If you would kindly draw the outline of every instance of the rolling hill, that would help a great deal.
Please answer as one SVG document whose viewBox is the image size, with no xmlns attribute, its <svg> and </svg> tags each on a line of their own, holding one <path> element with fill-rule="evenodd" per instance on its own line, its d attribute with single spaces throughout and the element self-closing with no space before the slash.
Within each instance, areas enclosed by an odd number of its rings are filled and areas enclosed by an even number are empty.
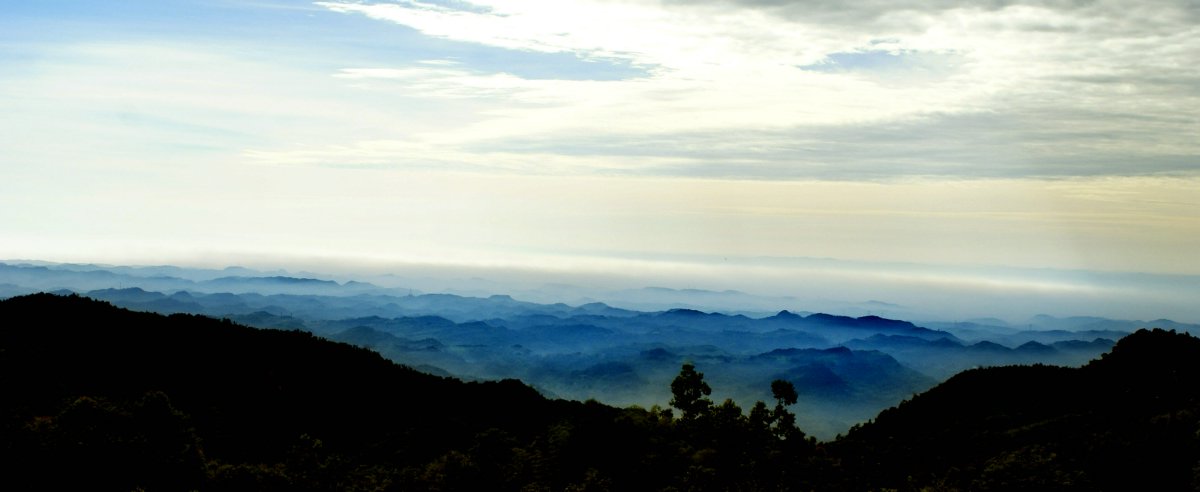
<svg viewBox="0 0 1200 492">
<path fill-rule="evenodd" d="M 422 373 L 391 362 L 370 351 L 297 331 L 255 329 L 200 316 L 136 313 L 82 297 L 39 294 L 0 301 L 0 449 L 7 471 L 0 481 L 5 490 L 84 488 L 94 490 L 951 490 L 1194 490 L 1200 465 L 1200 340 L 1174 331 L 1141 330 L 1118 341 L 1110 353 L 1080 368 L 1028 365 L 968 370 L 882 413 L 835 440 L 817 444 L 786 425 L 787 407 L 742 409 L 731 401 L 711 402 L 700 415 L 683 420 L 669 410 L 630 408 L 548 399 L 518 381 L 471 383 Z M 852 351 L 804 349 L 761 354 L 798 363 L 787 377 L 818 382 L 834 394 L 849 390 L 834 368 L 862 362 L 842 356 Z M 610 362 L 589 367 L 580 377 L 622 379 L 630 377 L 630 366 Z M 660 348 L 639 353 L 644 359 L 671 361 L 674 355 Z M 360 330 L 360 335 L 382 339 L 379 332 Z"/>
</svg>

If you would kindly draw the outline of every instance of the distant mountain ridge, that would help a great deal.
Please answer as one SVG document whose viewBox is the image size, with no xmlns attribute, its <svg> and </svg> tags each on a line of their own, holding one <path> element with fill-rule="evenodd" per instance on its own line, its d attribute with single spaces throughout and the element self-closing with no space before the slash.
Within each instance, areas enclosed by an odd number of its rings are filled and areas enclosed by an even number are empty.
<svg viewBox="0 0 1200 492">
<path fill-rule="evenodd" d="M 841 438 L 811 447 L 784 439 L 764 451 L 752 423 L 765 414 L 733 420 L 729 403 L 717 404 L 708 420 L 690 422 L 659 410 L 617 409 L 599 404 L 548 400 L 520 382 L 468 383 L 424 374 L 394 364 L 369 351 L 321 339 L 305 332 L 254 329 L 204 317 L 133 312 L 85 298 L 43 294 L 0 300 L 0 444 L 0 457 L 7 465 L 0 487 L 6 490 L 61 489 L 118 490 L 531 490 L 887 490 L 1191 490 L 1200 484 L 1200 338 L 1163 330 L 1141 330 L 1118 341 L 1109 353 L 1078 369 L 1030 364 L 965 371 L 858 426 Z M 870 360 L 890 360 L 883 353 L 837 347 L 826 349 L 778 349 L 753 358 L 786 360 L 796 365 L 786 377 L 803 382 L 798 411 L 818 388 L 843 392 L 837 365 L 813 365 L 820 358 L 900 373 Z M 588 380 L 629 379 L 632 366 L 606 361 L 575 372 Z M 674 363 L 671 351 L 657 348 L 639 351 L 639 357 Z M 385 341 L 384 333 L 364 327 L 353 332 Z M 716 388 L 722 375 L 710 369 L 706 375 Z"/>
<path fill-rule="evenodd" d="M 169 294 L 180 291 L 199 293 L 315 294 L 325 296 L 352 296 L 366 294 L 401 297 L 426 293 L 409 287 L 382 287 L 357 280 L 332 281 L 310 272 L 261 271 L 238 267 L 219 269 L 194 269 L 167 265 L 139 267 L 85 264 L 68 264 L 30 261 L 16 262 L 0 262 L 0 296 L 12 296 L 44 291 L 68 290 L 79 293 L 105 289 L 140 288 L 144 290 Z M 1012 325 L 997 319 L 976 319 L 958 323 L 935 321 L 919 322 L 920 326 L 938 331 L 948 331 L 965 339 L 959 333 L 972 327 L 984 329 L 990 337 L 1001 331 L 1044 331 L 1057 329 L 1131 332 L 1142 327 L 1155 326 L 1200 334 L 1200 325 L 1180 323 L 1164 319 L 1150 321 L 1120 320 L 1081 316 L 1064 318 L 1038 314 L 1024 323 Z M 689 299 L 695 300 L 711 295 L 737 295 L 755 297 L 740 291 L 711 291 L 699 289 L 673 289 L 661 287 L 647 287 L 640 291 L 678 294 L 674 301 L 676 308 L 710 312 L 722 310 L 685 305 Z M 306 292 L 288 291 L 287 287 L 315 287 Z M 868 301 L 863 305 L 895 306 L 881 301 Z M 778 303 L 795 302 L 790 298 L 777 298 Z M 595 307 L 604 303 L 592 302 Z M 582 302 L 577 308 L 590 303 Z M 555 304 L 530 304 L 547 306 Z M 806 311 L 802 315 L 814 314 Z"/>
<path fill-rule="evenodd" d="M 1034 321 L 1089 329 L 1032 330 L 995 320 L 980 319 L 962 323 L 917 323 L 871 315 L 857 317 L 786 310 L 758 313 L 744 311 L 716 312 L 684 306 L 654 311 L 623 309 L 596 301 L 578 305 L 534 303 L 498 293 L 477 297 L 382 287 L 346 279 L 337 281 L 281 271 L 265 272 L 239 268 L 200 270 L 171 267 L 111 267 L 95 265 L 0 265 L 0 297 L 44 290 L 83 294 L 127 308 L 166 314 L 183 313 L 225 318 L 259 328 L 297 329 L 371 348 L 391 359 L 428 373 L 481 381 L 518 377 L 546 395 L 584 401 L 591 399 L 617 405 L 665 405 L 669 399 L 668 384 L 681 362 L 693 362 L 714 374 L 717 396 L 744 403 L 771 397 L 762 381 L 781 375 L 813 382 L 812 396 L 798 413 L 798 420 L 815 436 L 828 439 L 900 400 L 965 369 L 982 366 L 1042 363 L 1079 366 L 1105 352 L 1116 340 L 1147 324 L 1082 317 L 1064 320 L 1043 316 Z M 866 358 L 878 367 L 846 365 L 827 358 L 795 363 L 779 359 L 772 365 L 753 362 L 753 357 L 779 349 L 824 350 L 846 346 L 855 354 L 874 351 L 885 357 Z M 647 294 L 731 300 L 745 293 L 651 288 Z M 1200 327 L 1164 322 L 1162 326 L 1188 330 Z M 879 367 L 890 367 L 895 374 L 879 378 Z M 645 358 L 643 353 L 671 354 L 661 358 Z M 611 376 L 619 366 L 626 380 Z"/>
</svg>

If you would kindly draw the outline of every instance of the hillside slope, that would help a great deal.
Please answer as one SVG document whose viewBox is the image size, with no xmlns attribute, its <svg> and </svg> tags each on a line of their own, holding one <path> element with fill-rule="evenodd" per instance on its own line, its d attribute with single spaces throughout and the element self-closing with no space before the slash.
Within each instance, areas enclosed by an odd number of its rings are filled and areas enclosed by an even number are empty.
<svg viewBox="0 0 1200 492">
<path fill-rule="evenodd" d="M 855 428 L 831 448 L 831 452 L 843 458 L 841 476 L 853 477 L 846 488 L 883 488 L 916 489 L 923 487 L 971 490 L 1192 490 L 1200 485 L 1200 464 L 1200 340 L 1185 334 L 1157 330 L 1141 330 L 1120 340 L 1111 352 L 1083 367 L 1016 366 L 969 370 L 895 408 L 882 412 L 875 421 Z"/>
<path fill-rule="evenodd" d="M 371 351 L 320 339 L 304 332 L 252 329 L 204 317 L 131 312 L 85 298 L 41 294 L 0 301 L 0 392 L 3 396 L 3 456 L 12 490 L 55 489 L 77 480 L 94 490 L 187 489 L 201 485 L 213 466 L 234 465 L 232 480 L 274 480 L 292 486 L 270 467 L 297 459 L 297 447 L 320 447 L 320 453 L 362 465 L 427 463 L 451 450 L 468 448 L 479 434 L 495 427 L 524 442 L 558 421 L 580 415 L 585 405 L 549 401 L 518 381 L 468 383 L 426 375 L 388 361 Z M 55 470 L 77 470 L 66 475 Z"/>
</svg>

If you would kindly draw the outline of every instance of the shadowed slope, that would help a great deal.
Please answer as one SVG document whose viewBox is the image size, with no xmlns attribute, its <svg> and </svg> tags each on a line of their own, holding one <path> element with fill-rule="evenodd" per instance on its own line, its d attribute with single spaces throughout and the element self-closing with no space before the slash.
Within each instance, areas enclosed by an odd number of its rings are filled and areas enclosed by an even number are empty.
<svg viewBox="0 0 1200 492">
<path fill-rule="evenodd" d="M 43 457 L 13 444 L 22 422 L 29 426 L 78 403 L 80 397 L 114 402 L 115 407 L 144 399 L 146 394 L 162 394 L 172 408 L 188 415 L 188 425 L 197 431 L 207 458 L 230 462 L 271 463 L 283 461 L 302 436 L 319 439 L 327 451 L 368 461 L 386 460 L 423 462 L 471 441 L 478 432 L 495 427 L 526 437 L 546 426 L 564 403 L 549 402 L 520 382 L 468 383 L 425 375 L 388 361 L 371 351 L 320 339 L 304 332 L 252 329 L 204 317 L 131 312 L 84 298 L 41 294 L 0 301 L 0 383 L 7 463 L 39 480 L 61 476 L 39 468 L 64 466 L 59 451 Z"/>
<path fill-rule="evenodd" d="M 1141 330 L 1119 341 L 1112 352 L 1080 369 L 1045 366 L 1013 366 L 966 371 L 912 400 L 881 413 L 874 422 L 858 426 L 833 446 L 835 453 L 844 457 L 851 488 L 935 486 L 976 490 L 1049 489 L 1106 490 L 1188 490 L 1197 485 L 1195 473 L 1200 470 L 1200 340 L 1184 334 L 1159 330 Z"/>
</svg>

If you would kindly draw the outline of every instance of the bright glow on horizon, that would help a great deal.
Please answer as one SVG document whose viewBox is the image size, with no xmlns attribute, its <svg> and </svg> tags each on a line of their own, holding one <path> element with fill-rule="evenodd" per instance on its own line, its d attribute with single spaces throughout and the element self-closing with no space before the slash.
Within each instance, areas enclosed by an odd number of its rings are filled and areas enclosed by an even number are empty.
<svg viewBox="0 0 1200 492">
<path fill-rule="evenodd" d="M 162 260 L 187 256 L 188 249 L 236 254 L 362 258 L 432 264 L 529 266 L 588 263 L 588 258 L 789 257 L 827 257 L 854 260 L 1200 274 L 1200 266 L 1176 262 L 1200 246 L 1200 223 L 1192 213 L 1200 207 L 1196 180 L 1171 178 L 1113 178 L 1060 181 L 1020 180 L 915 180 L 887 183 L 709 180 L 686 178 L 566 177 L 358 170 L 364 179 L 338 182 L 342 171 L 309 167 L 280 174 L 269 168 L 248 168 L 246 175 L 198 177 L 191 188 L 179 190 L 131 190 L 129 195 L 100 200 L 86 191 L 96 185 L 118 186 L 120 182 L 88 180 L 60 201 L 46 203 L 38 193 L 16 193 L 8 199 L 18 205 L 0 212 L 6 224 L 25 223 L 24 230 L 12 226 L 0 257 L 29 257 L 33 248 L 44 254 L 94 256 L 98 261 L 128 262 L 140 259 L 122 252 L 130 245 L 176 252 Z M 52 241 L 35 248 L 45 225 L 28 217 L 53 218 L 56 224 L 72 224 L 58 239 L 85 236 L 90 245 Z M 93 217 L 126 217 L 127 222 L 95 221 Z M 142 209 L 138 203 L 157 203 L 155 209 Z M 69 179 L 58 183 L 69 190 Z"/>
</svg>

